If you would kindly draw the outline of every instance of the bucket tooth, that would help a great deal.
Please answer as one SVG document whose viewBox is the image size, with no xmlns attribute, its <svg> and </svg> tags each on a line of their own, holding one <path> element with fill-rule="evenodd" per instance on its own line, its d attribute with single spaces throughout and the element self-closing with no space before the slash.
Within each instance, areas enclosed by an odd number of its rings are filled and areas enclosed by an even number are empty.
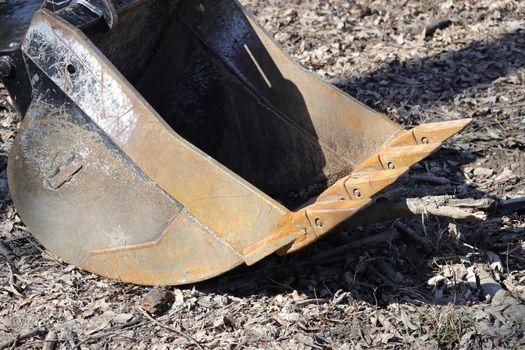
<svg viewBox="0 0 525 350">
<path fill-rule="evenodd" d="M 249 266 L 252 265 L 266 257 L 272 254 L 279 249 L 293 242 L 306 233 L 306 229 L 300 228 L 300 226 L 287 222 L 290 217 L 286 217 L 276 225 L 275 233 L 252 245 L 244 249 L 242 253 L 244 262 Z"/>
<path fill-rule="evenodd" d="M 429 155 L 438 148 L 440 147 L 441 143 L 435 143 L 431 144 L 420 144 L 404 146 L 387 147 L 379 153 L 369 158 L 359 165 L 354 172 L 361 173 L 374 170 L 378 171 L 383 170 L 390 170 L 398 168 L 409 167 L 418 162 Z"/>
<path fill-rule="evenodd" d="M 333 185 L 322 193 L 317 199 L 317 201 L 342 200 L 352 199 L 355 200 L 364 198 L 368 198 L 394 182 L 403 174 L 408 170 L 408 167 L 402 167 L 395 169 L 391 169 L 358 173 L 354 173 L 339 180 Z"/>
<path fill-rule="evenodd" d="M 439 148 L 441 144 L 439 143 L 433 143 L 431 144 L 425 144 L 406 146 L 389 147 L 380 153 L 379 158 L 384 169 L 394 169 L 400 167 L 409 167 L 420 161 L 428 156 Z"/>
<path fill-rule="evenodd" d="M 289 253 L 288 250 L 292 247 L 298 246 L 303 247 L 318 239 L 315 231 L 309 220 L 306 212 L 308 207 L 289 213 L 282 218 L 275 226 L 272 234 L 260 241 L 248 247 L 242 252 L 244 261 L 247 265 L 252 265 L 263 258 L 271 254 L 276 252 L 280 255 L 285 255 Z M 286 239 L 285 237 L 293 238 L 284 244 L 283 243 Z"/>
<path fill-rule="evenodd" d="M 285 255 L 302 249 L 314 242 L 327 233 L 362 209 L 368 206 L 373 201 L 369 198 L 365 198 L 360 200 L 333 200 L 316 202 L 294 214 L 301 214 L 307 219 L 308 223 L 303 226 L 305 234 L 298 237 L 295 241 L 276 252 L 280 255 Z"/>
<path fill-rule="evenodd" d="M 291 226 L 284 230 L 280 231 L 273 235 L 268 237 L 254 245 L 246 248 L 243 252 L 244 258 L 243 258 L 246 265 L 250 266 L 261 260 L 266 257 L 272 254 L 281 248 L 291 243 L 297 239 L 301 235 L 301 231 L 295 227 Z"/>
<path fill-rule="evenodd" d="M 319 238 L 352 216 L 358 211 L 370 204 L 371 200 L 370 198 L 365 198 L 358 200 L 347 200 L 343 201 L 339 200 L 318 202 L 306 208 L 306 214 L 312 227 L 315 232 L 317 238 Z"/>
<path fill-rule="evenodd" d="M 432 123 L 423 124 L 413 129 L 414 138 L 420 143 L 441 143 L 445 141 L 457 133 L 465 128 L 473 119 L 467 118 L 458 120 Z"/>
<path fill-rule="evenodd" d="M 383 151 L 369 158 L 359 165 L 355 171 L 365 171 L 370 168 L 379 170 L 384 169 L 394 169 L 397 167 L 409 167 L 423 159 L 440 147 L 442 142 L 446 140 L 463 129 L 470 123 L 472 119 L 468 118 L 458 120 L 422 124 L 412 129 L 403 132 L 397 136 L 388 145 Z"/>
<path fill-rule="evenodd" d="M 353 175 L 347 178 L 344 185 L 349 195 L 352 199 L 369 198 L 393 183 L 409 169 L 408 167 L 400 167 L 398 168 L 368 173 L 364 176 L 357 176 Z"/>
<path fill-rule="evenodd" d="M 473 120 L 470 118 L 466 118 L 464 119 L 441 122 L 425 123 L 403 133 L 390 142 L 388 147 L 413 145 L 418 144 L 422 144 L 441 143 L 462 130 Z"/>
</svg>

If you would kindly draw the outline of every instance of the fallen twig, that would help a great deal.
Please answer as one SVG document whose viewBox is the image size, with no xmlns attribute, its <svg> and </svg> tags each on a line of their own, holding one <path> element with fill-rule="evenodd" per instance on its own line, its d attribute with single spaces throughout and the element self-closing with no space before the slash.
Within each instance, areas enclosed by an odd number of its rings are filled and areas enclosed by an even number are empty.
<svg viewBox="0 0 525 350">
<path fill-rule="evenodd" d="M 18 291 L 17 286 L 16 288 L 13 270 L 13 266 L 12 268 L 10 261 L 6 261 L 6 266 L 9 272 L 9 285 L 8 287 L 4 287 L 2 288 L 20 297 L 24 297 L 24 295 Z"/>
<path fill-rule="evenodd" d="M 440 19 L 425 27 L 423 34 L 424 38 L 432 37 L 437 30 L 442 30 L 448 27 L 452 24 L 452 21 L 448 19 Z"/>
<path fill-rule="evenodd" d="M 200 349 L 204 350 L 203 349 L 203 348 L 196 339 L 195 339 L 189 335 L 182 331 L 176 329 L 164 324 L 161 322 L 152 317 L 148 312 L 139 307 L 136 308 L 147 318 L 154 323 L 161 327 L 171 331 L 179 335 L 184 337 L 191 342 Z"/>
<path fill-rule="evenodd" d="M 525 305 L 507 291 L 497 282 L 495 281 L 490 272 L 482 268 L 477 268 L 476 272 L 479 278 L 479 282 L 481 289 L 486 297 L 490 299 L 493 306 L 500 308 L 503 316 L 519 325 L 523 332 L 525 329 Z"/>
<path fill-rule="evenodd" d="M 411 239 L 412 240 L 418 243 L 425 251 L 425 252 L 429 252 L 432 251 L 432 246 L 430 242 L 416 233 L 413 229 L 399 221 L 395 221 L 393 225 L 399 232 L 405 235 Z"/>
<path fill-rule="evenodd" d="M 90 341 L 96 340 L 110 336 L 114 334 L 119 331 L 126 329 L 126 330 L 134 328 L 142 325 L 143 317 L 137 317 L 121 325 L 110 327 L 98 333 L 92 334 L 81 340 L 77 345 L 79 348 L 81 345 Z"/>
<path fill-rule="evenodd" d="M 410 176 L 411 179 L 419 181 L 431 183 L 439 185 L 446 185 L 450 183 L 449 179 L 443 177 L 439 177 L 431 175 L 426 174 L 423 174 L 419 175 L 414 175 Z"/>
<path fill-rule="evenodd" d="M 493 208 L 498 208 L 498 204 L 497 200 L 489 198 L 476 199 L 472 198 L 458 198 L 454 196 L 446 195 L 440 195 L 436 196 L 428 196 L 417 198 L 398 198 L 380 197 L 372 204 L 357 215 L 348 222 L 348 226 L 358 226 L 381 222 L 403 217 L 417 216 L 429 214 L 442 217 L 446 217 L 454 219 L 464 219 L 473 218 L 482 219 L 487 215 L 483 212 Z"/>
<path fill-rule="evenodd" d="M 56 346 L 57 342 L 56 335 L 57 337 L 57 333 L 54 331 L 52 330 L 48 332 L 44 340 L 45 343 L 42 349 L 43 350 L 54 350 Z"/>
<path fill-rule="evenodd" d="M 519 198 L 515 198 L 502 201 L 499 207 L 501 210 L 506 211 L 516 211 L 525 209 L 525 197 L 521 197 Z"/>
<path fill-rule="evenodd" d="M 0 255 L 4 256 L 6 259 L 6 260 L 10 261 L 14 255 L 8 247 L 1 241 L 0 242 Z"/>
<path fill-rule="evenodd" d="M 75 337 L 72 331 L 70 330 L 65 330 L 64 333 L 64 335 L 73 350 L 78 349 L 80 349 L 79 348 L 75 340 Z"/>
<path fill-rule="evenodd" d="M 4 349 L 13 346 L 14 344 L 15 346 L 18 341 L 40 335 L 46 332 L 46 329 L 43 327 L 38 327 L 26 333 L 18 335 L 11 339 L 5 342 L 1 343 L 0 344 L 0 349 Z"/>
<path fill-rule="evenodd" d="M 336 248 L 321 252 L 313 257 L 312 260 L 315 263 L 320 263 L 333 262 L 339 260 L 344 259 L 346 253 L 355 250 L 364 246 L 370 246 L 394 240 L 400 237 L 400 234 L 396 231 L 392 232 L 386 232 L 375 235 L 351 242 L 347 244 L 342 245 Z"/>
</svg>

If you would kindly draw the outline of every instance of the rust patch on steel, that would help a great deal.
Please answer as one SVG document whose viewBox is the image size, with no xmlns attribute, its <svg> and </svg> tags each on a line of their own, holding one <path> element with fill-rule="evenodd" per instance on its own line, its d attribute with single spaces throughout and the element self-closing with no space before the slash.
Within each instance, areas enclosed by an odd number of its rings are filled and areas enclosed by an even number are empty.
<svg viewBox="0 0 525 350">
<path fill-rule="evenodd" d="M 83 166 L 82 161 L 76 154 L 72 159 L 69 160 L 64 164 L 58 167 L 56 173 L 48 178 L 48 183 L 50 187 L 56 190 L 66 183 L 70 181 L 73 177 Z"/>
</svg>

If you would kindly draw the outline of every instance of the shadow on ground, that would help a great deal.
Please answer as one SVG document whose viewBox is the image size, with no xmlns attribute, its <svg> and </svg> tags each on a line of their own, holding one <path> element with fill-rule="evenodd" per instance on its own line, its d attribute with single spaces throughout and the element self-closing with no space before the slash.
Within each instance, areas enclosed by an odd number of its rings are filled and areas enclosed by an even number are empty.
<svg viewBox="0 0 525 350">
<path fill-rule="evenodd" d="M 504 35 L 492 42 L 481 42 L 475 41 L 466 47 L 457 51 L 445 52 L 422 59 L 394 60 L 383 65 L 382 69 L 363 75 L 358 73 L 347 79 L 340 79 L 334 82 L 351 95 L 356 97 L 372 107 L 386 111 L 390 108 L 415 107 L 426 108 L 460 99 L 462 94 L 469 89 L 489 90 L 492 84 L 519 69 L 525 67 L 525 30 L 518 30 Z M 414 114 L 401 122 L 408 123 L 421 122 L 416 109 Z"/>
</svg>

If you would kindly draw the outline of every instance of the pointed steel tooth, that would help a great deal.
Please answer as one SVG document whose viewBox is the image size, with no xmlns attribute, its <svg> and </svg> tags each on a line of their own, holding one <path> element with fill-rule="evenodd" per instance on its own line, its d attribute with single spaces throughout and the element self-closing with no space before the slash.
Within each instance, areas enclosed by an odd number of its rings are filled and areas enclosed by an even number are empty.
<svg viewBox="0 0 525 350">
<path fill-rule="evenodd" d="M 361 176 L 357 175 L 353 175 L 345 181 L 345 188 L 352 199 L 369 198 L 393 183 L 409 169 L 408 167 L 399 167 L 397 168 L 371 172 Z"/>
<path fill-rule="evenodd" d="M 306 214 L 311 226 L 317 235 L 316 239 L 319 237 L 332 230 L 337 226 L 371 203 L 370 197 L 357 200 L 345 201 L 337 200 L 325 202 L 320 202 L 313 206 L 306 208 Z M 300 242 L 303 244 L 307 242 Z"/>
<path fill-rule="evenodd" d="M 431 143 L 429 144 L 425 144 L 405 146 L 390 147 L 381 152 L 379 157 L 382 164 L 385 169 L 395 169 L 399 167 L 409 167 L 425 158 L 439 148 L 442 144 L 438 143 Z"/>
<path fill-rule="evenodd" d="M 438 143 L 443 142 L 466 127 L 472 120 L 471 118 L 457 120 L 440 122 L 428 123 L 422 124 L 412 129 L 406 131 L 398 136 L 392 141 L 389 143 L 388 147 L 406 146 L 415 144 Z"/>
<path fill-rule="evenodd" d="M 350 175 L 339 180 L 317 197 L 317 201 L 342 200 L 352 199 L 355 200 L 370 197 L 395 181 L 409 169 L 406 167 L 401 167 L 396 169 L 378 170 L 374 170 L 365 172 L 353 173 Z"/>
<path fill-rule="evenodd" d="M 327 189 L 323 192 L 317 197 L 316 202 L 334 200 L 345 200 L 350 199 L 350 197 L 346 190 L 345 185 L 345 181 L 351 176 L 347 176 L 340 179 Z"/>
<path fill-rule="evenodd" d="M 401 133 L 394 138 L 391 142 L 389 142 L 387 148 L 392 147 L 403 146 L 414 145 L 418 144 L 418 143 L 413 132 L 414 129 L 409 129 L 411 130 L 406 130 Z"/>
<path fill-rule="evenodd" d="M 296 240 L 303 232 L 297 227 L 293 225 L 289 225 L 282 230 L 278 230 L 275 234 L 271 235 L 256 243 L 248 247 L 243 250 L 243 260 L 248 266 L 252 265 L 286 245 Z"/>
<path fill-rule="evenodd" d="M 459 120 L 424 124 L 418 126 L 413 129 L 413 134 L 418 143 L 441 143 L 443 142 L 466 127 L 473 119 L 463 119 Z"/>
</svg>

